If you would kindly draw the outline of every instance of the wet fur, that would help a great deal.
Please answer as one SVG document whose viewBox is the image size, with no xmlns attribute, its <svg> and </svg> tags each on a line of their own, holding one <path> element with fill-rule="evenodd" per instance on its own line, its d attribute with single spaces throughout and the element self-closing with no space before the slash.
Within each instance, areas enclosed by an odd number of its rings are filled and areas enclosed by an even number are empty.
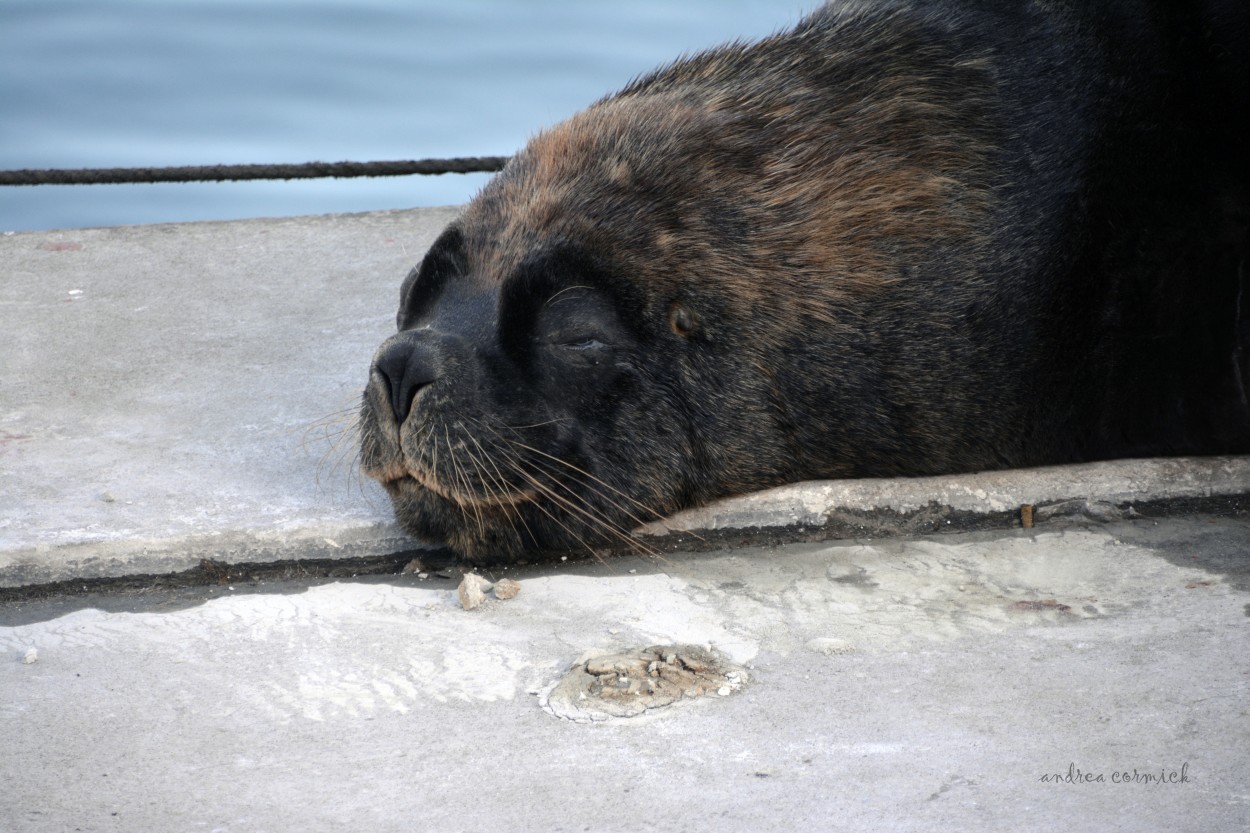
<svg viewBox="0 0 1250 833">
<path fill-rule="evenodd" d="M 1138 455 L 1244 452 L 1250 445 L 1241 310 L 1250 205 L 1248 16 L 1237 3 L 1001 2 L 832 3 L 787 32 L 754 44 L 734 44 L 666 66 L 538 136 L 478 195 L 403 284 L 397 334 L 379 350 L 361 413 L 362 469 L 388 486 L 400 522 L 417 536 L 445 541 L 472 560 L 509 559 L 528 549 L 583 547 L 624 540 L 639 522 L 718 497 L 809 478 L 920 475 Z M 391 407 L 403 375 L 422 378 L 402 427 Z M 597 336 L 578 342 L 558 340 L 587 323 Z"/>
</svg>

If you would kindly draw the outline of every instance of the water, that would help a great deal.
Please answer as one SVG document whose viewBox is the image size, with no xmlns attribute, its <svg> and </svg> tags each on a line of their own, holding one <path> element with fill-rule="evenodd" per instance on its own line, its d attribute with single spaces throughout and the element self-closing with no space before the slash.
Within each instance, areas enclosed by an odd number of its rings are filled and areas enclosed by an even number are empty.
<svg viewBox="0 0 1250 833">
<path fill-rule="evenodd" d="M 357 161 L 510 154 L 537 130 L 576 111 L 642 73 L 685 53 L 737 38 L 756 38 L 793 24 L 816 0 L 635 0 L 578 4 L 553 0 L 366 0 L 362 2 L 299 0 L 0 0 L 0 169 Z M 462 203 L 490 176 L 476 174 L 353 180 L 111 186 L 0 187 L 0 230 L 23 230 L 353 211 Z"/>
</svg>

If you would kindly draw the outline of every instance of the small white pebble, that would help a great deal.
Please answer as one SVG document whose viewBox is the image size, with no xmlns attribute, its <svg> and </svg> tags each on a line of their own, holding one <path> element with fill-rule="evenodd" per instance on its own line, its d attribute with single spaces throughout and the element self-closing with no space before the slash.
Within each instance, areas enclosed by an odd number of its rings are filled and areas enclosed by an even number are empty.
<svg viewBox="0 0 1250 833">
<path fill-rule="evenodd" d="M 38 652 L 36 648 L 30 646 L 24 653 L 22 660 L 23 664 L 33 664 L 38 661 Z"/>
<path fill-rule="evenodd" d="M 717 692 L 720 697 L 728 696 L 732 691 L 731 686 L 725 685 L 719 688 Z"/>
</svg>

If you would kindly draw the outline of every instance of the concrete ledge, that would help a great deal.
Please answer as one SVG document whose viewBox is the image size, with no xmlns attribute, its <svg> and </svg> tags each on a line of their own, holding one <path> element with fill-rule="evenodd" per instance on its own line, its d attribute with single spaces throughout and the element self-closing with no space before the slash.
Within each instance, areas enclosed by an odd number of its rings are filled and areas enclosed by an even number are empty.
<svg viewBox="0 0 1250 833">
<path fill-rule="evenodd" d="M 413 546 L 392 523 L 385 494 L 354 474 L 353 418 L 371 354 L 392 329 L 399 282 L 458 209 L 451 208 L 322 217 L 7 234 L 0 240 L 0 459 L 0 586 L 184 569 L 202 557 L 247 561 L 369 554 Z"/>
<path fill-rule="evenodd" d="M 996 517 L 1015 522 L 1022 506 L 1032 506 L 1037 523 L 1061 515 L 1076 514 L 1099 521 L 1132 517 L 1133 504 L 1163 504 L 1197 498 L 1232 497 L 1250 494 L 1250 457 L 1214 457 L 1127 460 L 920 478 L 814 481 L 789 485 L 689 510 L 639 530 L 645 536 L 662 537 L 674 532 L 699 533 L 720 530 L 828 529 L 832 537 L 838 537 L 839 526 L 862 527 L 869 523 L 877 533 L 909 532 L 915 520 L 930 526 L 936 521 Z"/>
<path fill-rule="evenodd" d="M 205 559 L 231 565 L 272 564 L 330 559 L 357 560 L 409 551 L 420 546 L 390 524 L 379 523 L 372 526 L 325 525 L 259 532 L 227 532 L 152 540 L 86 542 L 55 547 L 38 547 L 0 552 L 0 588 L 25 587 L 77 580 L 117 579 L 145 575 L 160 575 L 196 569 Z"/>
<path fill-rule="evenodd" d="M 655 543 L 673 536 L 673 545 L 698 547 L 700 538 L 723 543 L 728 532 L 737 545 L 775 538 L 881 536 L 976 528 L 1018 527 L 1021 506 L 1032 506 L 1036 524 L 1047 525 L 1060 518 L 1103 522 L 1135 517 L 1139 506 L 1155 514 L 1190 510 L 1194 500 L 1250 496 L 1250 457 L 1218 457 L 1132 460 L 924 478 L 804 482 L 716 502 L 640 528 L 637 537 Z M 225 530 L 159 539 L 117 539 L 17 548 L 0 552 L 0 587 L 22 587 L 74 580 L 112 579 L 179 572 L 196 568 L 205 559 L 232 565 L 266 565 L 333 559 L 348 561 L 417 551 L 429 545 L 406 536 L 388 519 L 384 505 L 375 523 L 324 523 L 304 519 L 262 530 Z"/>
<path fill-rule="evenodd" d="M 0 506 L 0 587 L 178 572 L 207 558 L 228 563 L 283 562 L 322 558 L 365 558 L 420 548 L 394 525 L 385 494 L 355 474 L 352 422 L 370 357 L 392 325 L 399 282 L 458 209 L 449 208 L 285 219 L 0 235 Z M 797 484 L 687 512 L 640 531 L 654 541 L 673 532 L 813 530 L 829 536 L 930 530 L 954 518 L 977 517 L 992 525 L 1011 525 L 1021 504 L 1038 505 L 1038 519 L 1073 509 L 1117 518 L 1132 503 L 1250 494 L 1250 458 L 1133 461 L 937 478 Z"/>
</svg>

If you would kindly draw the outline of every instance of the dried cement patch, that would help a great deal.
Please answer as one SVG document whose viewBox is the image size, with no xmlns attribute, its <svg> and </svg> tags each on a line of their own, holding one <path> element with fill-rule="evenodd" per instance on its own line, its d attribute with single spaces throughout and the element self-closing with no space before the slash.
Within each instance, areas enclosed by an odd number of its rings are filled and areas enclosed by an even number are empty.
<svg viewBox="0 0 1250 833">
<path fill-rule="evenodd" d="M 596 656 L 577 663 L 542 700 L 543 708 L 555 716 L 581 723 L 606 721 L 615 718 L 631 718 L 673 705 L 687 704 L 708 696 L 728 696 L 742 687 L 749 679 L 746 671 L 718 652 L 697 646 L 686 645 L 664 646 L 657 645 L 634 651 Z"/>
<path fill-rule="evenodd" d="M 631 656 L 641 646 L 703 645 L 756 675 L 751 664 L 795 655 L 835 670 L 876 656 L 934 649 L 955 640 L 1024 629 L 1059 638 L 1084 624 L 1165 609 L 1152 627 L 1160 633 L 1171 627 L 1173 609 L 1200 594 L 1207 604 L 1243 604 L 1240 579 L 1226 580 L 1187 557 L 1160 557 L 1156 550 L 1245 552 L 1250 523 L 1194 521 L 1113 525 L 1054 533 L 975 534 L 855 543 L 797 545 L 672 558 L 656 570 L 595 575 L 529 575 L 519 596 L 508 602 L 489 601 L 467 614 L 453 584 L 400 577 L 392 584 L 332 584 L 293 594 L 231 594 L 188 609 L 124 613 L 86 609 L 0 631 L 0 691 L 16 683 L 4 675 L 34 670 L 47 679 L 52 704 L 86 679 L 117 680 L 140 672 L 175 681 L 189 702 L 214 704 L 274 721 L 350 722 L 453 705 L 476 708 L 514 701 L 537 713 L 543 691 L 568 670 L 570 657 Z M 36 707 L 29 696 L 0 701 L 0 720 Z M 31 648 L 38 662 L 20 663 Z"/>
<path fill-rule="evenodd" d="M 682 569 L 683 594 L 721 613 L 722 621 L 747 641 L 781 654 L 802 651 L 828 656 L 917 650 L 955 639 L 1045 624 L 1060 626 L 1085 620 L 1119 616 L 1157 596 L 1159 586 L 1180 588 L 1206 575 L 1201 569 L 1183 567 L 1155 557 L 1134 542 L 1109 533 L 1115 528 L 1072 529 L 1057 533 L 1019 532 L 1004 536 L 978 534 L 850 543 L 794 545 L 786 547 L 784 561 L 767 549 L 741 550 L 707 557 Z M 1174 528 L 1201 535 L 1201 526 L 1179 522 Z"/>
</svg>

